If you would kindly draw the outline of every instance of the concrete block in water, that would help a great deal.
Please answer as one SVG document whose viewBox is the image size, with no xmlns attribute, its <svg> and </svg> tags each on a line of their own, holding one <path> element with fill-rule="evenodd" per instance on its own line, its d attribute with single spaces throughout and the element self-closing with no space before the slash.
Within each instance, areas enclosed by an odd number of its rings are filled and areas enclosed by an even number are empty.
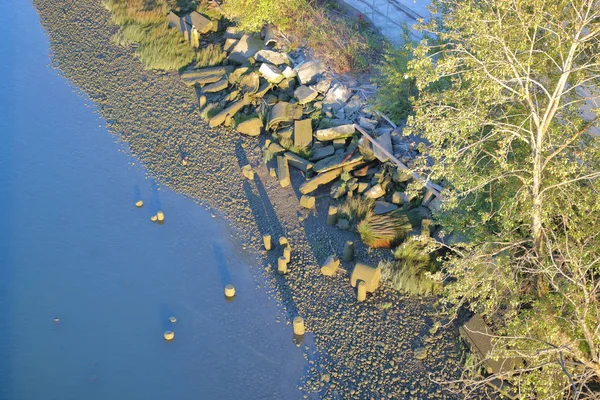
<svg viewBox="0 0 600 400">
<path fill-rule="evenodd" d="M 277 269 L 278 273 L 282 275 L 287 273 L 288 272 L 287 265 L 288 261 L 287 260 L 284 256 L 282 256 L 278 258 L 278 267 Z"/>
<path fill-rule="evenodd" d="M 229 284 L 225 286 L 224 293 L 226 297 L 230 297 L 230 298 L 235 296 L 235 289 L 233 285 Z"/>
<path fill-rule="evenodd" d="M 350 278 L 352 287 L 356 287 L 358 281 L 364 281 L 366 285 L 366 290 L 369 292 L 374 292 L 378 287 L 380 283 L 381 275 L 381 268 L 374 267 L 361 263 L 357 263 L 352 273 Z"/>
<path fill-rule="evenodd" d="M 140 201 L 137 201 L 135 205 L 139 208 L 143 206 L 143 204 L 144 204 L 142 200 L 138 200 Z"/>
<path fill-rule="evenodd" d="M 160 222 L 164 222 L 165 216 L 164 218 L 164 213 L 162 211 L 158 211 L 156 217 L 157 215 L 157 221 Z"/>
<path fill-rule="evenodd" d="M 305 334 L 305 328 L 304 321 L 302 317 L 299 316 L 293 319 L 293 330 L 295 335 L 301 336 Z"/>
<path fill-rule="evenodd" d="M 170 341 L 174 339 L 174 332 L 172 331 L 165 331 L 163 335 L 165 340 Z"/>
<path fill-rule="evenodd" d="M 277 174 L 279 182 L 281 187 L 285 187 L 289 186 L 291 182 L 288 162 L 286 157 L 281 156 L 277 156 Z"/>
<path fill-rule="evenodd" d="M 330 255 L 325 261 L 323 265 L 320 270 L 323 275 L 328 276 L 334 276 L 339 266 L 340 262 L 339 258 L 334 255 Z"/>
<path fill-rule="evenodd" d="M 268 251 L 271 250 L 271 235 L 267 235 L 263 236 L 263 241 L 265 249 L 266 250 Z"/>
</svg>

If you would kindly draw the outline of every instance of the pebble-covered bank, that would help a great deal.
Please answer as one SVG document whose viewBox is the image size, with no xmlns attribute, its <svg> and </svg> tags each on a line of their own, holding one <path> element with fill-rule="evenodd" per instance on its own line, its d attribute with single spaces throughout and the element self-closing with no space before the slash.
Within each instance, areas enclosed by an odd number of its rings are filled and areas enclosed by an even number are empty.
<svg viewBox="0 0 600 400">
<path fill-rule="evenodd" d="M 33 0 L 51 40 L 54 64 L 81 90 L 95 102 L 112 131 L 129 144 L 132 153 L 164 184 L 218 211 L 235 226 L 247 249 L 257 255 L 257 271 L 275 298 L 280 302 L 292 335 L 292 320 L 299 315 L 303 317 L 306 331 L 314 334 L 316 354 L 305 354 L 311 364 L 300 388 L 310 398 L 463 398 L 433 381 L 458 378 L 460 373 L 458 336 L 455 327 L 431 329 L 439 316 L 433 300 L 407 298 L 384 286 L 359 304 L 347 273 L 341 272 L 332 277 L 322 276 L 319 268 L 330 254 L 342 254 L 345 242 L 353 239 L 356 243 L 356 259 L 376 264 L 382 253 L 370 252 L 357 241 L 357 235 L 326 225 L 328 199 L 317 199 L 314 211 L 300 207 L 297 181 L 305 179 L 294 169 L 290 170 L 292 184 L 283 190 L 262 163 L 264 137 L 246 137 L 230 129 L 209 127 L 199 116 L 196 93 L 184 85 L 177 73 L 161 74 L 145 71 L 130 49 L 124 49 L 111 43 L 111 37 L 117 30 L 99 1 Z M 275 271 L 281 251 L 277 238 L 287 237 L 292 249 L 288 275 L 278 276 Z M 265 234 L 273 237 L 274 249 L 264 253 L 262 238 Z M 254 180 L 245 179 L 241 169 L 250 163 L 256 173 Z M 342 262 L 342 269 L 349 270 L 353 264 Z"/>
</svg>

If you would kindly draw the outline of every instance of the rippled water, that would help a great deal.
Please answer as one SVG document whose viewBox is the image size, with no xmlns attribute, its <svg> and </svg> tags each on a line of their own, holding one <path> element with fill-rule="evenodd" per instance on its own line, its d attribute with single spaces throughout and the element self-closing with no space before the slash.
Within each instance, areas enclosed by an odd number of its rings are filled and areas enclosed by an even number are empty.
<svg viewBox="0 0 600 400">
<path fill-rule="evenodd" d="M 49 67 L 49 45 L 31 3 L 23 0 L 1 0 L 0 9 L 0 217 L 0 399 L 274 399 L 302 397 L 296 388 L 306 364 L 301 349 L 293 344 L 291 326 L 276 322 L 279 312 L 274 302 L 256 285 L 249 262 L 232 239 L 225 225 L 188 199 L 158 186 L 109 134 L 90 103 Z M 225 301 L 222 287 L 231 281 L 239 293 L 233 302 Z M 152 224 L 148 218 L 159 210 L 166 212 L 165 225 Z M 168 329 L 175 331 L 175 341 L 166 343 L 161 335 Z M 140 210 L 133 205 L 140 198 L 146 203 Z M 167 320 L 172 314 L 179 319 L 174 325 Z"/>
</svg>

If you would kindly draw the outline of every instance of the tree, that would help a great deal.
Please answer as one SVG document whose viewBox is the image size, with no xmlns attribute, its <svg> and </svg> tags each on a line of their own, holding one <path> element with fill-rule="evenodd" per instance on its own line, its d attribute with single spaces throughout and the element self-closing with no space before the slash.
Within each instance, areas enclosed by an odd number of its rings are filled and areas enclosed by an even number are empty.
<svg viewBox="0 0 600 400">
<path fill-rule="evenodd" d="M 467 242 L 445 261 L 446 271 L 455 283 L 447 286 L 448 299 L 457 309 L 464 306 L 481 313 L 499 329 L 495 356 L 518 355 L 525 360 L 524 367 L 511 376 L 502 376 L 518 385 L 524 397 L 552 398 L 564 396 L 585 397 L 600 380 L 600 249 L 599 245 L 600 217 L 599 185 L 600 167 L 600 142 L 597 120 L 600 88 L 600 4 L 597 0 L 434 0 L 434 15 L 440 16 L 423 25 L 437 40 L 420 42 L 408 72 L 416 81 L 420 96 L 414 100 L 415 116 L 408 119 L 409 133 L 419 133 L 430 142 L 428 156 L 435 160 L 434 167 L 427 167 L 425 156 L 418 166 L 432 179 L 446 182 L 445 201 L 439 217 L 447 231 L 465 235 Z"/>
</svg>

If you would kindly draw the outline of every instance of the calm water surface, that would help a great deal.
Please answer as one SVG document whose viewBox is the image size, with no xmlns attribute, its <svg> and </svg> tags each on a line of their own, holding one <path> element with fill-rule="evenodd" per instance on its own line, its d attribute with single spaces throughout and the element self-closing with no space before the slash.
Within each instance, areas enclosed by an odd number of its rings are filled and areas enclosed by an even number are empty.
<svg viewBox="0 0 600 400">
<path fill-rule="evenodd" d="M 32 4 L 25 0 L 0 0 L 0 10 L 0 260 L 0 400 L 57 399 L 292 399 L 302 397 L 296 388 L 306 365 L 301 349 L 293 344 L 291 327 L 276 321 L 279 311 L 254 280 L 250 266 L 223 223 L 186 198 L 156 185 L 111 136 L 87 99 L 79 95 L 50 67 L 49 46 Z M 233 302 L 225 301 L 222 288 L 231 281 L 239 292 Z M 166 212 L 165 225 L 152 224 L 148 218 L 159 210 Z M 175 341 L 168 343 L 161 336 L 168 329 L 175 330 Z M 139 210 L 133 204 L 141 198 L 146 204 Z M 167 320 L 172 314 L 179 319 L 175 325 Z M 54 316 L 60 316 L 61 323 L 53 323 Z"/>
</svg>

